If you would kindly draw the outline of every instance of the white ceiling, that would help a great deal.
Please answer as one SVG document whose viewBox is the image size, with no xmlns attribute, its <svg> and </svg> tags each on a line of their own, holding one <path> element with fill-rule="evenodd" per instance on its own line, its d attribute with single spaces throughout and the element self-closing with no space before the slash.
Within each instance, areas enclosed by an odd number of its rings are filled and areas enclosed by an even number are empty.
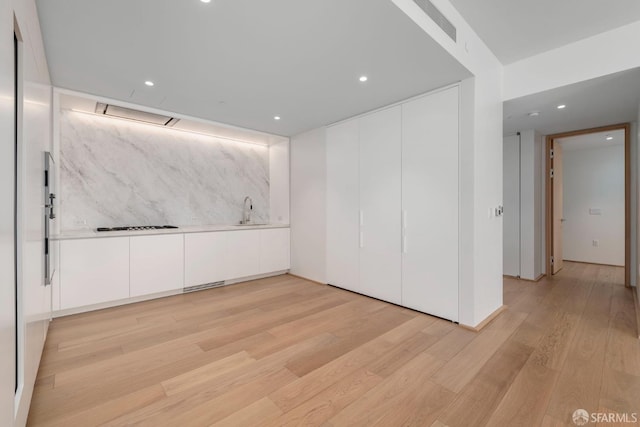
<svg viewBox="0 0 640 427">
<path fill-rule="evenodd" d="M 262 145 L 270 145 L 285 142 L 289 139 L 285 137 L 227 125 L 210 121 L 195 119 L 190 117 L 154 109 L 150 108 L 145 108 L 146 112 L 163 116 L 171 116 L 179 121 L 168 127 L 161 125 L 149 125 L 152 126 L 158 126 L 164 129 L 172 129 L 224 138 L 236 141 L 251 143 Z M 101 115 L 103 113 L 96 113 L 97 103 L 115 105 L 136 110 L 141 110 L 138 106 L 129 104 L 125 102 L 114 102 L 108 98 L 97 97 L 82 95 L 64 90 L 59 90 L 59 105 L 61 109 L 72 110 L 76 112 Z M 102 116 L 108 117 L 114 120 L 130 120 L 111 116 Z"/>
<path fill-rule="evenodd" d="M 511 100 L 505 102 L 503 110 L 504 117 L 503 126 L 504 135 L 511 135 L 523 130 L 534 129 L 545 135 L 634 121 L 638 121 L 638 108 L 640 104 L 640 67 L 618 73 Z M 528 114 L 534 111 L 540 112 L 539 116 L 531 118 Z M 555 107 L 564 103 L 567 108 L 560 110 Z"/>
<path fill-rule="evenodd" d="M 592 133 L 588 134 L 556 139 L 555 142 L 560 143 L 564 151 L 572 151 L 599 147 L 603 148 L 608 146 L 617 145 L 623 145 L 625 137 L 623 129 L 613 131 Z M 606 137 L 612 137 L 612 140 L 607 140 Z"/>
<path fill-rule="evenodd" d="M 389 0 L 269 0 L 215 0 L 208 4 L 195 0 L 38 0 L 37 4 L 52 81 L 56 86 L 219 122 L 289 136 L 377 108 L 471 76 Z M 357 78 L 364 73 L 370 80 L 362 85 Z M 155 81 L 154 88 L 145 87 L 144 80 Z M 283 117 L 279 122 L 272 119 L 276 115 Z"/>
<path fill-rule="evenodd" d="M 640 0 L 536 0 L 530 1 L 514 0 L 449 0 L 504 65 L 534 55 L 640 20 Z"/>
</svg>

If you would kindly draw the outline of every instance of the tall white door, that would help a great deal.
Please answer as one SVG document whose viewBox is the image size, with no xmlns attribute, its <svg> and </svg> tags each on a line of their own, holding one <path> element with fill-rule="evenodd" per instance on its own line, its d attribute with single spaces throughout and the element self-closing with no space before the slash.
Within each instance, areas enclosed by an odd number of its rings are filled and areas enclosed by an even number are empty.
<svg viewBox="0 0 640 427">
<path fill-rule="evenodd" d="M 458 218 L 459 214 L 458 163 L 458 88 L 454 87 L 407 103 L 402 105 L 402 305 L 454 321 L 458 321 Z"/>
<path fill-rule="evenodd" d="M 327 169 L 326 204 L 326 258 L 327 278 L 328 284 L 359 292 L 359 174 L 359 131 L 358 120 L 351 120 L 328 128 L 326 136 L 326 165 Z"/>
<path fill-rule="evenodd" d="M 401 304 L 400 208 L 401 202 L 401 105 L 370 114 L 361 118 L 359 122 L 360 128 L 360 210 L 359 214 L 360 230 L 360 289 L 362 293 L 387 301 Z"/>
</svg>

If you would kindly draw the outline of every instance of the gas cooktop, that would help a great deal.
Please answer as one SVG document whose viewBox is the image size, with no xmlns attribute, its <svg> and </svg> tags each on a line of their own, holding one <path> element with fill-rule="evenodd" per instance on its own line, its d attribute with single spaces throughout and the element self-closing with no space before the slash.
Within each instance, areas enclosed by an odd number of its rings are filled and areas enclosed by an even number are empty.
<svg viewBox="0 0 640 427">
<path fill-rule="evenodd" d="M 177 226 L 167 225 L 163 225 L 159 226 L 155 225 L 149 226 L 134 226 L 112 227 L 100 227 L 95 230 L 99 232 L 114 231 L 134 231 L 149 230 L 172 229 L 177 229 Z"/>
</svg>

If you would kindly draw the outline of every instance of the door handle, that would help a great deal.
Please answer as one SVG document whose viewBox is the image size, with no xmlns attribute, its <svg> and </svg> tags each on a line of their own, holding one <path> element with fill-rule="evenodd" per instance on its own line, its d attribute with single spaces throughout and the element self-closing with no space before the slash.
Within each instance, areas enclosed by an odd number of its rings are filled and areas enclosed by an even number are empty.
<svg viewBox="0 0 640 427">
<path fill-rule="evenodd" d="M 359 234 L 359 247 L 362 248 L 364 247 L 364 233 L 363 229 L 364 223 L 364 214 L 363 210 L 359 210 L 359 225 L 360 229 Z"/>
<path fill-rule="evenodd" d="M 408 214 L 406 210 L 403 210 L 402 213 L 401 235 L 402 239 L 402 253 L 406 254 L 407 252 L 407 220 Z"/>
</svg>

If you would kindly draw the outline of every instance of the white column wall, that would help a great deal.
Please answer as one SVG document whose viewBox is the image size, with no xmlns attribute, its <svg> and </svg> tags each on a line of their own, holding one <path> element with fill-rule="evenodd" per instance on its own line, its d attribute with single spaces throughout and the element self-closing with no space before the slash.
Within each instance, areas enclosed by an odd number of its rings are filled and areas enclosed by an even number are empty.
<svg viewBox="0 0 640 427">
<path fill-rule="evenodd" d="M 520 131 L 520 142 L 517 135 L 504 138 L 505 149 L 504 168 L 506 174 L 504 178 L 505 198 L 504 239 L 504 274 L 515 276 L 530 280 L 537 280 L 544 272 L 545 267 L 544 260 L 544 167 L 544 158 L 545 140 L 544 136 L 533 130 Z"/>
<path fill-rule="evenodd" d="M 290 223 L 290 185 L 289 150 L 290 144 L 288 140 L 284 142 L 276 143 L 269 146 L 269 175 L 270 181 L 269 185 L 270 195 L 270 213 L 269 217 L 271 223 L 286 224 Z"/>
<path fill-rule="evenodd" d="M 544 231 L 542 227 L 542 214 L 541 207 L 543 191 L 540 175 L 542 171 L 542 167 L 544 144 L 544 137 L 537 132 L 532 130 L 521 131 L 521 191 L 520 196 L 521 228 L 520 237 L 521 268 L 520 277 L 530 280 L 536 280 L 543 272 L 543 261 L 541 257 L 541 248 L 543 244 Z"/>
<path fill-rule="evenodd" d="M 516 277 L 520 275 L 520 138 L 517 134 L 503 138 L 503 201 L 504 205 L 503 228 L 503 274 Z"/>
<path fill-rule="evenodd" d="M 291 273 L 326 284 L 326 181 L 325 128 L 320 128 L 292 137 L 290 145 L 291 161 L 291 170 L 290 174 L 291 190 Z"/>
</svg>

